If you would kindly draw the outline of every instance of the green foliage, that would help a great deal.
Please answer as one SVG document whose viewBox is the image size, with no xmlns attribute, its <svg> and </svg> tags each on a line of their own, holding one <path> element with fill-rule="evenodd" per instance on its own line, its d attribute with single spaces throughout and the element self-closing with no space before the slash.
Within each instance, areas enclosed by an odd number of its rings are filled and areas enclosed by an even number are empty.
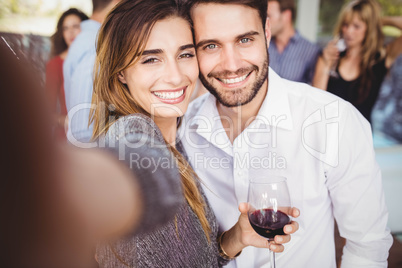
<svg viewBox="0 0 402 268">
<path fill-rule="evenodd" d="M 319 19 L 321 28 L 319 35 L 331 35 L 337 21 L 338 15 L 341 9 L 344 4 L 350 2 L 350 0 L 345 0 L 341 1 L 337 0 L 321 0 L 320 5 L 320 14 Z M 402 16 L 402 0 L 377 0 L 380 4 L 382 8 L 383 15 L 392 16 Z"/>
<path fill-rule="evenodd" d="M 402 14 L 402 0 L 378 0 L 378 1 L 381 5 L 383 10 L 383 14 L 385 15 L 394 16 L 401 16 Z"/>
<path fill-rule="evenodd" d="M 1 7 L 0 12 L 0 14 L 4 14 L 8 13 L 20 15 L 32 15 L 37 14 L 38 11 L 42 2 L 41 0 L 32 1 L 24 0 L 0 0 Z"/>
</svg>

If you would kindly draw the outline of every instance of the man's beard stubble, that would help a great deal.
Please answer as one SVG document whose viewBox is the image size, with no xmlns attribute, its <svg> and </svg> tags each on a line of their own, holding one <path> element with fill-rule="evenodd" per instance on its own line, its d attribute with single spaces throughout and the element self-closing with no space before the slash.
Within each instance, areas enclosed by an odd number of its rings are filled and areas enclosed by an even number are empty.
<svg viewBox="0 0 402 268">
<path fill-rule="evenodd" d="M 250 92 L 242 92 L 246 90 L 244 88 L 229 92 L 229 96 L 228 96 L 222 92 L 218 92 L 216 88 L 212 84 L 208 82 L 204 75 L 200 72 L 199 76 L 200 80 L 206 89 L 223 105 L 227 107 L 236 107 L 245 105 L 252 101 L 255 97 L 268 77 L 269 56 L 267 53 L 267 57 L 263 64 L 261 73 L 259 73 L 259 66 L 253 65 L 248 68 L 241 68 L 235 72 L 231 72 L 225 71 L 217 73 L 210 73 L 206 76 L 215 79 L 215 77 L 223 77 L 227 76 L 231 74 L 236 74 L 237 76 L 241 76 L 251 72 L 255 71 L 257 75 L 256 79 L 252 87 Z"/>
</svg>

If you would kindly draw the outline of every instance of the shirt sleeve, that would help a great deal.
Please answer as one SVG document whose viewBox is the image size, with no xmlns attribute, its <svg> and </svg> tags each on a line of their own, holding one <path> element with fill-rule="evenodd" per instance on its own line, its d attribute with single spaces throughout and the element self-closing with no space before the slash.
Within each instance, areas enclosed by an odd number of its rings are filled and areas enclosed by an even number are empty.
<svg viewBox="0 0 402 268">
<path fill-rule="evenodd" d="M 342 262 L 341 267 L 349 268 L 364 267 L 387 267 L 388 253 L 393 241 L 390 231 L 387 226 L 388 216 L 382 184 L 381 172 L 375 158 L 370 125 L 352 105 L 345 103 L 346 107 L 340 114 L 338 164 L 334 167 L 328 169 L 326 174 L 328 187 L 332 201 L 335 218 L 338 224 L 340 235 L 346 239 L 346 244 L 343 250 Z"/>
<path fill-rule="evenodd" d="M 74 140 L 77 140 L 81 142 L 89 142 L 92 136 L 92 125 L 89 125 L 89 118 L 92 99 L 93 87 L 93 72 L 95 59 L 96 55 L 95 51 L 89 51 L 84 54 L 71 73 L 71 77 L 65 80 L 66 99 L 69 120 L 69 136 L 73 136 Z"/>
<path fill-rule="evenodd" d="M 109 130 L 104 142 L 106 149 L 111 152 L 129 167 L 134 175 L 138 178 L 145 206 L 144 213 L 136 233 L 140 233 L 149 232 L 173 219 L 178 209 L 184 202 L 184 195 L 182 190 L 180 173 L 174 157 L 167 147 L 159 130 L 153 121 L 147 117 L 142 115 L 131 115 L 118 120 Z M 103 141 L 100 141 L 99 145 L 103 145 Z"/>
</svg>

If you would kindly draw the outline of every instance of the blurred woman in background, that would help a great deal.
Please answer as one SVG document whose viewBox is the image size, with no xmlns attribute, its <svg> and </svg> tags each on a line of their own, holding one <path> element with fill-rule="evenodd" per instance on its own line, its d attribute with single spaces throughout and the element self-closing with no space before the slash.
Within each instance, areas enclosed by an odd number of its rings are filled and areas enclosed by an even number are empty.
<svg viewBox="0 0 402 268">
<path fill-rule="evenodd" d="M 385 17 L 381 18 L 381 9 L 379 4 L 374 0 L 357 0 L 349 3 L 344 6 L 339 16 L 337 25 L 334 31 L 335 39 L 328 43 L 317 62 L 313 82 L 313 86 L 326 90 L 352 103 L 362 114 L 370 122 L 371 112 L 378 96 L 379 90 L 382 82 L 389 68 L 392 64 L 396 57 L 401 51 L 401 46 L 395 46 L 394 43 L 401 43 L 401 36 L 397 39 L 386 48 L 384 46 L 384 37 L 382 30 L 382 25 L 390 25 L 402 29 L 402 18 L 396 17 Z"/>
<path fill-rule="evenodd" d="M 57 24 L 57 29 L 55 33 L 51 38 L 52 46 L 50 54 L 51 58 L 47 64 L 46 69 L 46 90 L 50 101 L 51 109 L 54 114 L 54 135 L 56 139 L 66 140 L 64 125 L 67 114 L 64 91 L 63 66 L 63 62 L 67 55 L 68 49 L 76 37 L 81 31 L 80 24 L 83 20 L 87 20 L 88 16 L 81 11 L 75 8 L 71 8 L 62 14 Z"/>
</svg>

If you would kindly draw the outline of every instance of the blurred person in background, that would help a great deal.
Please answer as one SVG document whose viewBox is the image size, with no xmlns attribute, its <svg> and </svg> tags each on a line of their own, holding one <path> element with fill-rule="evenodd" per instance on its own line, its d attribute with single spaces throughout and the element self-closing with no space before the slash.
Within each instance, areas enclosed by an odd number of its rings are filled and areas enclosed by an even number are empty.
<svg viewBox="0 0 402 268">
<path fill-rule="evenodd" d="M 400 54 L 395 61 L 381 86 L 381 88 L 378 99 L 372 113 L 373 129 L 379 131 L 386 136 L 387 140 L 389 139 L 395 143 L 402 143 L 402 54 Z"/>
<path fill-rule="evenodd" d="M 70 142 L 76 145 L 90 141 L 92 134 L 92 125 L 89 125 L 89 117 L 93 88 L 93 71 L 96 53 L 95 48 L 97 35 L 102 23 L 109 12 L 120 0 L 92 0 L 93 6 L 93 13 L 89 20 L 81 22 L 81 32 L 72 44 L 67 57 L 64 63 L 63 74 L 64 72 L 64 85 L 67 109 L 69 120 L 67 137 Z"/>
<path fill-rule="evenodd" d="M 165 143 L 177 161 L 186 202 L 180 206 L 175 218 L 161 228 L 150 233 L 127 237 L 98 247 L 97 252 L 97 259 L 101 267 L 219 267 L 240 254 L 242 249 L 250 245 L 263 248 L 276 247 L 275 252 L 283 251 L 283 244 L 290 240 L 290 234 L 280 236 L 283 242 L 273 245 L 254 231 L 248 221 L 246 204 L 240 204 L 241 212 L 237 222 L 227 231 L 218 236 L 218 225 L 214 214 L 206 199 L 197 176 L 189 164 L 181 144 L 176 138 L 178 123 L 186 111 L 199 74 L 198 66 L 190 23 L 185 9 L 173 0 L 122 0 L 107 17 L 99 33 L 94 84 L 93 104 L 95 108 L 91 114 L 94 127 L 93 139 L 105 138 L 108 145 L 118 141 L 123 142 L 129 134 L 139 132 L 152 133 L 153 140 Z M 287 234 L 297 231 L 297 223 L 292 222 L 285 226 L 292 228 Z M 138 158 L 131 159 L 134 168 Z M 155 215 L 159 213 L 160 208 L 152 211 Z"/>
<path fill-rule="evenodd" d="M 311 83 L 313 78 L 315 65 L 320 52 L 320 48 L 303 37 L 295 30 L 294 25 L 296 15 L 295 0 L 268 0 L 268 6 L 267 13 L 271 27 L 271 33 L 272 37 L 270 43 L 268 51 L 270 56 L 270 66 L 277 74 L 283 78 L 298 82 Z"/>
<path fill-rule="evenodd" d="M 371 119 L 371 113 L 378 96 L 380 87 L 388 70 L 393 63 L 397 56 L 402 51 L 402 47 L 394 44 L 400 41 L 401 37 L 396 39 L 386 47 L 384 47 L 384 37 L 382 30 L 382 25 L 390 25 L 402 29 L 402 17 L 381 17 L 381 9 L 379 3 L 374 0 L 357 0 L 346 4 L 343 8 L 338 18 L 338 22 L 335 28 L 334 33 L 335 39 L 329 42 L 323 51 L 317 62 L 313 83 L 314 86 L 332 93 L 352 103 L 370 123 Z M 345 48 L 344 52 L 338 44 L 339 39 L 344 40 Z"/>
<path fill-rule="evenodd" d="M 81 31 L 80 23 L 89 18 L 83 12 L 75 8 L 71 8 L 64 12 L 58 20 L 56 32 L 52 35 L 51 40 L 52 45 L 51 50 L 51 57 L 46 66 L 46 90 L 49 98 L 52 111 L 54 115 L 54 136 L 58 139 L 66 141 L 66 136 L 64 126 L 67 113 L 64 90 L 63 67 L 63 62 L 67 55 L 70 46 L 76 37 Z"/>
<path fill-rule="evenodd" d="M 50 115 L 47 108 L 45 95 L 32 71 L 32 67 L 19 53 L 18 58 L 0 39 L 0 87 L 8 90 L 0 90 L 0 96 L 3 102 L 0 108 L 0 112 L 5 115 L 13 111 L 12 116 L 5 116 L 2 125 L 7 131 L 0 131 L 0 139 L 5 142 L 0 153 L 1 184 L 0 189 L 0 261 L 1 267 L 97 267 L 93 254 L 95 245 L 99 240 L 108 239 L 130 232 L 135 234 L 152 230 L 171 220 L 179 207 L 184 201 L 177 167 L 170 156 L 170 151 L 161 143 L 145 144 L 140 148 L 125 148 L 127 154 L 134 153 L 146 159 L 163 157 L 167 166 L 163 168 L 152 163 L 145 168 L 129 169 L 128 161 L 118 161 L 119 150 L 111 147 L 106 151 L 82 149 L 59 143 L 51 139 Z M 144 134 L 132 133 L 127 140 L 134 142 L 143 138 Z M 159 214 L 154 214 L 155 209 L 160 209 Z M 121 148 L 117 142 L 117 148 Z"/>
</svg>

